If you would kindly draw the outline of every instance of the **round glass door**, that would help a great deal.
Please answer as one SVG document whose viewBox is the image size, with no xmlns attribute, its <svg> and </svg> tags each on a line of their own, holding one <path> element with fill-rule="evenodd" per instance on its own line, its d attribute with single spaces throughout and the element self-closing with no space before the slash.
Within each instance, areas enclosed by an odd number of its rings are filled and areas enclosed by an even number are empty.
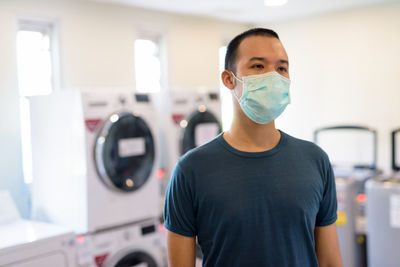
<svg viewBox="0 0 400 267">
<path fill-rule="evenodd" d="M 136 190 L 143 186 L 149 178 L 153 167 L 155 156 L 155 148 L 153 136 L 146 122 L 141 117 L 125 112 L 111 115 L 104 124 L 96 141 L 95 148 L 95 160 L 98 173 L 104 183 L 111 188 L 126 192 L 131 192 Z"/>
<path fill-rule="evenodd" d="M 136 266 L 157 267 L 157 264 L 153 258 L 148 254 L 143 252 L 137 251 L 138 252 L 133 252 L 128 254 L 122 258 L 116 263 L 115 267 L 132 267 Z"/>
<path fill-rule="evenodd" d="M 201 145 L 211 140 L 217 136 L 222 130 L 221 124 L 214 115 L 214 114 L 208 111 L 200 112 L 201 111 L 196 111 L 189 116 L 187 125 L 183 130 L 183 136 L 180 151 L 182 155 L 191 149 Z"/>
</svg>

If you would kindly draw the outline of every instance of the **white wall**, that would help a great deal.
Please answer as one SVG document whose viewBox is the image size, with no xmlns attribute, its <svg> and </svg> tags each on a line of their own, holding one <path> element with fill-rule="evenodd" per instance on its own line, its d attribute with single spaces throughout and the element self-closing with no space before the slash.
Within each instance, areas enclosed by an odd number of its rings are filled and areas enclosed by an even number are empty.
<svg viewBox="0 0 400 267">
<path fill-rule="evenodd" d="M 59 41 L 60 52 L 61 88 L 102 87 L 135 87 L 134 68 L 134 41 L 139 30 L 148 30 L 157 31 L 163 34 L 167 61 L 167 74 L 168 87 L 174 89 L 196 89 L 201 86 L 219 88 L 218 57 L 218 50 L 228 38 L 246 29 L 247 25 L 197 17 L 184 16 L 127 7 L 80 0 L 1 0 L 0 5 L 0 113 L 1 118 L 0 131 L 0 189 L 9 189 L 14 197 L 18 199 L 18 207 L 26 218 L 29 208 L 29 198 L 23 185 L 20 136 L 15 44 L 18 18 L 36 18 L 49 19 L 56 22 Z"/>
<path fill-rule="evenodd" d="M 262 25 L 276 30 L 280 36 L 288 52 L 290 63 L 292 103 L 281 118 L 277 122 L 278 127 L 298 137 L 311 140 L 314 128 L 336 124 L 361 124 L 376 127 L 378 131 L 378 166 L 390 172 L 390 131 L 394 128 L 400 127 L 400 87 L 399 83 L 400 71 L 400 4 L 371 7 L 282 23 Z"/>
</svg>

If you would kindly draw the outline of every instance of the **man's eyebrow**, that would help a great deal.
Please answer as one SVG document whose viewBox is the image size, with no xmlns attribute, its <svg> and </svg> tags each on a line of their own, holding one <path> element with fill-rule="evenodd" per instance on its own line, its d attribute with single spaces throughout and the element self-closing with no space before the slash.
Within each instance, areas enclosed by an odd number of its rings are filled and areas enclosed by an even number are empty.
<svg viewBox="0 0 400 267">
<path fill-rule="evenodd" d="M 267 59 L 263 57 L 254 57 L 250 58 L 249 62 L 256 61 L 262 61 L 267 62 Z M 289 65 L 289 64 L 288 60 L 282 59 L 281 60 L 280 58 L 279 63 Z"/>
<path fill-rule="evenodd" d="M 252 57 L 249 61 L 249 62 L 254 61 L 268 61 L 263 57 Z"/>
<path fill-rule="evenodd" d="M 289 64 L 288 60 L 284 60 L 282 59 L 278 61 L 280 62 L 280 63 L 289 65 Z"/>
</svg>

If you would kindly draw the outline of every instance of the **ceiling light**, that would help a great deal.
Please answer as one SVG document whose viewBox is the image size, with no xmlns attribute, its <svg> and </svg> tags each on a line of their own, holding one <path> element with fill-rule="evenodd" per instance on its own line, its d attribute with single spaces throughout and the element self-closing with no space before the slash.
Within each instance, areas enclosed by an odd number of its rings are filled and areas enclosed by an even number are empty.
<svg viewBox="0 0 400 267">
<path fill-rule="evenodd" d="M 264 5 L 267 6 L 280 6 L 284 5 L 289 1 L 287 0 L 264 0 Z"/>
</svg>

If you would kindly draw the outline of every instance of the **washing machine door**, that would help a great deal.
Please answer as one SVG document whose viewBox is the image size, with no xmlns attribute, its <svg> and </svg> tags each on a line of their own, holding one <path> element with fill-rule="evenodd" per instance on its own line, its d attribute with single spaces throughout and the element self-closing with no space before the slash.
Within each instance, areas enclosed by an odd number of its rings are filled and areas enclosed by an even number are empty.
<svg viewBox="0 0 400 267">
<path fill-rule="evenodd" d="M 144 119 L 131 113 L 125 112 L 113 114 L 107 119 L 102 128 L 96 141 L 94 154 L 97 171 L 103 182 L 110 188 L 123 192 L 132 192 L 144 185 L 149 178 L 153 168 L 155 157 L 155 146 L 153 137 L 150 129 Z"/>
<path fill-rule="evenodd" d="M 109 261 L 106 261 L 105 266 L 106 267 L 159 267 L 156 261 L 149 253 L 142 251 L 137 250 L 135 251 L 126 252 L 122 253 L 119 253 Z"/>
<path fill-rule="evenodd" d="M 183 135 L 180 150 L 182 156 L 184 154 L 191 149 L 201 145 L 211 140 L 217 136 L 222 130 L 221 124 L 218 120 L 214 114 L 207 110 L 203 111 L 196 111 L 189 116 L 187 122 L 187 126 L 183 130 Z"/>
</svg>

